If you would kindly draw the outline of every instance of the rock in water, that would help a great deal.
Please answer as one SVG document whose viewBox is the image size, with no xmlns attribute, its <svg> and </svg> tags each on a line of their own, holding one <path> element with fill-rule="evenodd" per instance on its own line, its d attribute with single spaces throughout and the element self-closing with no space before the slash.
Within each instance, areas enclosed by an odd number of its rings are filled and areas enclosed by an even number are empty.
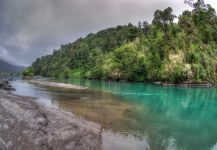
<svg viewBox="0 0 217 150">
<path fill-rule="evenodd" d="M 8 80 L 0 80 L 0 90 L 12 91 L 16 91 L 15 90 L 12 86 Z"/>
</svg>

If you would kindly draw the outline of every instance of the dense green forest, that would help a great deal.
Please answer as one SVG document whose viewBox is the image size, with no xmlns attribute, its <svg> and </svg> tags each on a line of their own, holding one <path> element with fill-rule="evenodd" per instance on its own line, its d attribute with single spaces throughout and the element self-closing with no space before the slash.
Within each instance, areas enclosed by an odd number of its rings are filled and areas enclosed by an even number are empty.
<svg viewBox="0 0 217 150">
<path fill-rule="evenodd" d="M 185 11 L 179 16 L 174 16 L 172 8 L 169 7 L 164 10 L 156 10 L 151 24 L 146 21 L 139 22 L 137 27 L 131 24 L 107 29 L 94 34 L 88 34 L 85 38 L 81 38 L 74 42 L 64 45 L 58 50 L 54 50 L 53 54 L 38 58 L 25 72 L 25 74 L 32 73 L 39 75 L 53 77 L 80 78 L 96 79 L 115 80 L 140 81 L 166 81 L 175 83 L 179 83 L 185 81 L 204 81 L 217 82 L 217 18 L 215 10 L 209 5 L 204 3 L 202 0 L 198 0 L 195 4 L 191 1 L 185 1 L 192 7 L 192 11 Z M 179 21 L 174 21 L 175 19 Z"/>
</svg>

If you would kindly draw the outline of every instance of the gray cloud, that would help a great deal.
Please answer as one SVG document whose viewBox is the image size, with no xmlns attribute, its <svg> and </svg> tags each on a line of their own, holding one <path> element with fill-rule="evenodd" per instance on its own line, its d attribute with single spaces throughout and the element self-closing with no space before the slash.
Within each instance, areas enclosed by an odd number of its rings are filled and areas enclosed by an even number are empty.
<svg viewBox="0 0 217 150">
<path fill-rule="evenodd" d="M 141 20 L 151 20 L 156 9 L 163 9 L 169 6 L 171 6 L 176 14 L 180 14 L 185 9 L 190 8 L 182 3 L 185 0 L 0 0 L 0 58 L 18 65 L 29 65 L 38 57 L 51 53 L 53 49 L 58 48 L 60 44 L 71 42 L 80 37 L 92 32 L 96 32 L 102 29 L 113 26 L 126 24 L 129 22 L 136 23 Z M 212 4 L 212 6 L 216 6 L 216 2 L 208 1 L 207 2 Z"/>
</svg>

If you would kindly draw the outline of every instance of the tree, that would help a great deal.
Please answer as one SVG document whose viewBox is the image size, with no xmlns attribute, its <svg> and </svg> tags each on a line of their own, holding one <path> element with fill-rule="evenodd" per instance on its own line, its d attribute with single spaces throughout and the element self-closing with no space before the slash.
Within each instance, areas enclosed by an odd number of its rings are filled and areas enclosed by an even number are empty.
<svg viewBox="0 0 217 150">
<path fill-rule="evenodd" d="M 201 7 L 201 8 L 204 7 L 205 9 L 206 6 L 204 0 L 198 0 L 195 4 L 194 0 L 185 0 L 184 3 L 189 5 L 194 8 Z"/>
<path fill-rule="evenodd" d="M 29 76 L 30 77 L 34 76 L 34 71 L 33 67 L 29 67 L 25 69 L 22 73 L 23 76 L 25 77 Z"/>
<path fill-rule="evenodd" d="M 150 29 L 150 26 L 148 22 L 147 21 L 141 22 L 141 20 L 138 24 L 138 28 L 142 30 L 143 34 L 146 36 L 148 33 Z"/>
<path fill-rule="evenodd" d="M 181 29 L 188 35 L 189 35 L 193 34 L 195 26 L 194 28 L 194 24 L 192 20 L 192 13 L 189 11 L 184 11 L 180 17 L 179 18 L 178 24 Z"/>
<path fill-rule="evenodd" d="M 134 25 L 130 23 L 128 25 L 129 30 L 128 31 L 128 37 L 129 41 L 132 41 L 138 36 L 139 32 L 138 28 L 136 26 L 132 26 Z"/>
<path fill-rule="evenodd" d="M 163 11 L 159 10 L 156 10 L 154 14 L 154 18 L 152 22 L 153 24 L 162 29 L 164 29 L 162 30 L 166 33 L 168 30 L 169 23 L 170 25 L 173 21 L 175 17 L 175 15 L 171 13 L 173 12 L 173 11 L 171 7 L 169 7 Z"/>
</svg>

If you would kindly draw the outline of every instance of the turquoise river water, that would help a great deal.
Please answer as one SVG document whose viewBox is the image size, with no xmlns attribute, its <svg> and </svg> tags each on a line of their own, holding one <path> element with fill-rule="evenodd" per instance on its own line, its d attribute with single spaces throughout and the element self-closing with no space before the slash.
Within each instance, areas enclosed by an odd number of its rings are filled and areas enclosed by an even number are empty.
<svg viewBox="0 0 217 150">
<path fill-rule="evenodd" d="M 39 97 L 38 101 L 47 106 L 55 106 L 80 116 L 82 116 L 88 120 L 96 122 L 102 125 L 106 131 L 107 141 L 104 141 L 104 149 L 121 150 L 144 150 L 142 149 L 165 150 L 217 150 L 217 88 L 197 88 L 175 87 L 164 87 L 156 85 L 140 83 L 112 82 L 83 80 L 49 79 L 50 81 L 69 83 L 88 87 L 88 90 L 66 90 L 55 88 L 49 88 L 29 83 L 28 81 L 19 79 L 12 82 L 13 85 L 17 90 L 15 94 Z"/>
</svg>

